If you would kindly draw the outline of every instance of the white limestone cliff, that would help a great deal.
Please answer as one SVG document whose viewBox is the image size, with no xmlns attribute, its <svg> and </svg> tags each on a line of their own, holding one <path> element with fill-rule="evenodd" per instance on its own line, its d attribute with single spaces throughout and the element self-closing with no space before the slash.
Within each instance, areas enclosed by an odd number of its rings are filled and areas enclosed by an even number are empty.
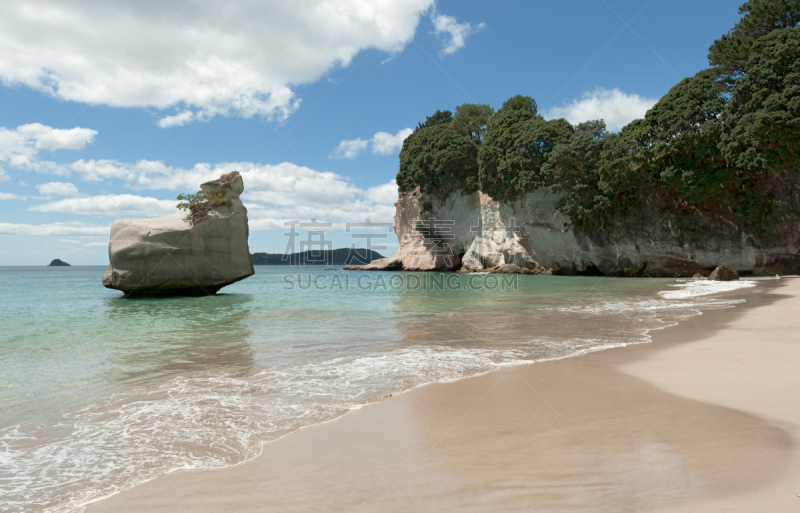
<svg viewBox="0 0 800 513">
<path fill-rule="evenodd" d="M 556 207 L 559 197 L 541 189 L 514 201 L 498 202 L 480 191 L 467 195 L 455 192 L 444 198 L 424 194 L 417 190 L 401 193 L 396 205 L 395 230 L 401 245 L 396 255 L 358 268 L 368 270 L 448 270 L 479 271 L 520 268 L 538 274 L 579 274 L 691 276 L 700 271 L 707 273 L 720 265 L 749 274 L 797 273 L 800 268 L 800 244 L 793 229 L 768 243 L 755 242 L 744 227 L 731 222 L 724 216 L 695 213 L 691 215 L 680 214 L 662 198 L 649 198 L 640 212 L 615 221 L 613 226 L 603 232 L 589 235 L 571 229 L 566 217 L 557 212 Z"/>
</svg>

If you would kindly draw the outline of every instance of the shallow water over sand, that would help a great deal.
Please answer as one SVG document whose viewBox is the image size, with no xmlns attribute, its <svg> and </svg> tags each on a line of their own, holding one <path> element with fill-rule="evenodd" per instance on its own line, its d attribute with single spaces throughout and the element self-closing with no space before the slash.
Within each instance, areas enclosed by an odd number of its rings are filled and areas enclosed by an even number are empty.
<svg viewBox="0 0 800 513">
<path fill-rule="evenodd" d="M 716 293 L 751 287 L 753 282 L 719 283 L 666 279 L 518 276 L 504 284 L 481 277 L 445 275 L 444 286 L 429 286 L 431 274 L 330 272 L 319 268 L 257 267 L 256 275 L 211 297 L 127 300 L 101 286 L 102 267 L 30 268 L 0 268 L 0 363 L 0 510 L 74 511 L 89 502 L 176 469 L 226 467 L 257 455 L 264 444 L 305 426 L 330 420 L 372 401 L 427 383 L 457 379 L 508 366 L 648 341 L 647 333 L 709 309 L 729 306 L 738 301 Z"/>
</svg>

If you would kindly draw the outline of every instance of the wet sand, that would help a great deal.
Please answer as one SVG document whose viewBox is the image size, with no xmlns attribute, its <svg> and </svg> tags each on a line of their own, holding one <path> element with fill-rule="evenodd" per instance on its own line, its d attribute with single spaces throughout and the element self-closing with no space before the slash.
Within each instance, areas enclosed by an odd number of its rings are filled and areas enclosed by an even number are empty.
<svg viewBox="0 0 800 513">
<path fill-rule="evenodd" d="M 216 512 L 221 511 L 682 511 L 800 511 L 800 279 L 786 278 L 760 285 L 770 291 L 747 295 L 746 305 L 710 312 L 653 334 L 653 342 L 560 360 L 513 367 L 452 383 L 425 386 L 366 407 L 327 424 L 306 429 L 266 446 L 260 457 L 227 470 L 174 472 L 92 505 L 88 511 Z"/>
</svg>

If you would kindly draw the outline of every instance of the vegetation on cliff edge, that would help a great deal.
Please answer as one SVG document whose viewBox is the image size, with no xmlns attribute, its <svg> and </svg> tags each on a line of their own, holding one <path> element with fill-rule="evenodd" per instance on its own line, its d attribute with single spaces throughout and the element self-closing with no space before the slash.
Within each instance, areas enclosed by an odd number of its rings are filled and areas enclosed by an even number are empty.
<svg viewBox="0 0 800 513">
<path fill-rule="evenodd" d="M 546 120 L 539 114 L 534 98 L 518 95 L 508 100 L 496 113 L 489 105 L 463 104 L 455 112 L 437 110 L 404 141 L 397 180 L 400 192 L 420 187 L 424 192 L 443 196 L 457 190 L 468 193 L 480 190 L 496 199 L 512 200 L 541 187 L 561 195 L 559 210 L 568 216 L 574 228 L 589 232 L 610 227 L 615 217 L 629 215 L 648 195 L 661 194 L 688 210 L 697 209 L 735 216 L 755 234 L 766 233 L 798 215 L 795 200 L 787 181 L 797 182 L 800 159 L 800 0 L 751 0 L 740 6 L 741 21 L 709 48 L 710 68 L 679 82 L 641 119 L 635 120 L 616 133 L 609 133 L 602 119 L 573 125 L 563 119 Z"/>
<path fill-rule="evenodd" d="M 221 206 L 229 206 L 231 203 L 223 191 L 209 192 L 202 190 L 192 194 L 179 194 L 176 199 L 180 202 L 175 206 L 180 210 L 189 211 L 192 223 L 195 223 L 202 219 L 214 208 Z"/>
</svg>

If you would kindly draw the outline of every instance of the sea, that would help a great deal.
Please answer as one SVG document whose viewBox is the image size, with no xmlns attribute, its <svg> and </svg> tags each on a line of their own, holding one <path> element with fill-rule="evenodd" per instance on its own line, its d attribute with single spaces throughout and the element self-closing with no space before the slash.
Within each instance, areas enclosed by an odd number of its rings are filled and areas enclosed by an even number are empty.
<svg viewBox="0 0 800 513">
<path fill-rule="evenodd" d="M 342 271 L 322 267 L 256 266 L 256 275 L 225 288 L 214 296 L 130 299 L 102 286 L 103 266 L 0 267 L 0 511 L 80 512 L 89 504 L 172 471 L 229 467 L 257 456 L 264 445 L 309 426 L 327 422 L 386 397 L 424 385 L 480 375 L 505 366 L 520 365 L 651 341 L 652 332 L 687 320 L 708 310 L 733 307 L 757 291 L 756 281 L 722 282 L 658 278 L 630 278 Z"/>
</svg>

